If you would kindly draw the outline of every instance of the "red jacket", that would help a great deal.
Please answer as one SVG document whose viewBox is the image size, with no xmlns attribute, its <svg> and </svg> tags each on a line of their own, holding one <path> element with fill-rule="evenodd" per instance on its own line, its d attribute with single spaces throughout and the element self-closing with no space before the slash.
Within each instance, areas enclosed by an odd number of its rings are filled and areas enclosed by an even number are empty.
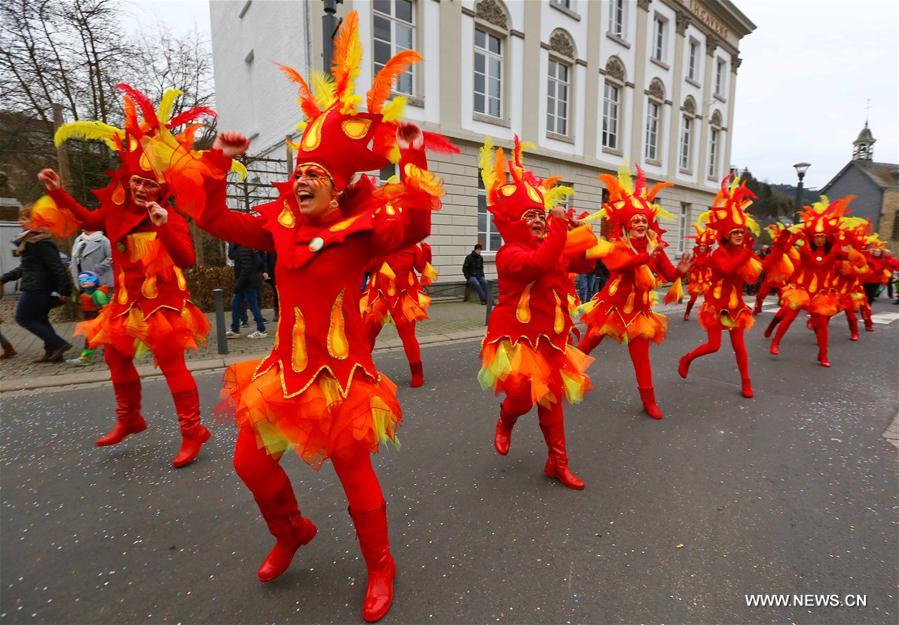
<svg viewBox="0 0 899 625">
<path fill-rule="evenodd" d="M 258 215 L 230 211 L 226 206 L 224 173 L 230 168 L 230 160 L 223 157 L 219 151 L 210 151 L 203 157 L 207 165 L 223 174 L 221 178 L 207 179 L 205 185 L 206 201 L 195 216 L 199 225 L 216 236 L 258 250 L 277 253 L 275 273 L 279 296 L 280 321 L 273 350 L 257 369 L 255 378 L 274 367 L 278 368 L 285 397 L 297 395 L 307 389 L 324 370 L 335 376 L 343 395 L 347 393 L 354 375 L 363 374 L 374 380 L 380 379 L 371 358 L 370 343 L 359 312 L 360 287 L 364 271 L 374 257 L 386 256 L 424 239 L 430 232 L 430 208 L 411 209 L 389 217 L 382 211 L 375 212 L 371 200 L 372 184 L 367 177 L 343 193 L 341 201 L 342 218 L 325 225 L 304 225 L 283 193 L 293 193 L 283 184 L 280 199 L 253 208 Z M 423 151 L 404 151 L 403 162 L 413 162 L 426 169 Z"/>
<path fill-rule="evenodd" d="M 156 227 L 150 220 L 146 209 L 137 207 L 129 198 L 124 205 L 115 205 L 110 198 L 101 197 L 100 210 L 89 210 L 81 205 L 63 189 L 48 192 L 58 206 L 69 209 L 84 230 L 104 230 L 112 244 L 112 264 L 114 271 L 114 287 L 113 316 L 122 315 L 136 304 L 146 318 L 162 308 L 181 311 L 190 297 L 183 271 L 196 263 L 192 239 L 186 220 L 171 209 L 166 225 Z"/>
</svg>

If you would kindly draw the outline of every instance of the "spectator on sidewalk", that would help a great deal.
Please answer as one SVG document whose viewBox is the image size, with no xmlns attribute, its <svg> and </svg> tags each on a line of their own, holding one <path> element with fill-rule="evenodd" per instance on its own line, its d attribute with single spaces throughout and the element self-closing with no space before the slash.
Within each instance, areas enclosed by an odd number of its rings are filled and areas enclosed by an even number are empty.
<svg viewBox="0 0 899 625">
<path fill-rule="evenodd" d="M 595 268 L 593 272 L 578 275 L 576 288 L 581 302 L 586 302 L 590 300 L 594 294 L 595 282 Z"/>
<path fill-rule="evenodd" d="M 0 354 L 0 359 L 7 359 L 12 357 L 17 354 L 11 343 L 2 333 L 0 330 L 0 347 L 2 347 L 2 354 Z M 0 323 L 2 323 L 2 319 L 0 319 Z"/>
<path fill-rule="evenodd" d="M 478 294 L 482 305 L 486 305 L 489 287 L 487 280 L 485 278 L 483 267 L 483 259 L 481 255 L 482 245 L 479 243 L 474 246 L 473 250 L 465 259 L 463 266 L 463 274 L 468 285 L 472 286 L 476 290 Z"/>
<path fill-rule="evenodd" d="M 12 255 L 22 258 L 20 266 L 0 276 L 0 285 L 19 279 L 19 288 L 22 293 L 16 309 L 15 319 L 20 326 L 39 337 L 44 342 L 44 355 L 34 363 L 62 362 L 64 353 L 73 346 L 56 333 L 48 318 L 50 310 L 55 307 L 64 304 L 71 292 L 69 277 L 58 250 L 47 231 L 29 229 L 31 214 L 30 207 L 24 207 L 19 214 L 19 222 L 24 230 L 13 241 L 15 248 Z"/>
<path fill-rule="evenodd" d="M 256 331 L 249 334 L 248 338 L 254 339 L 267 337 L 266 328 L 259 306 L 259 290 L 261 289 L 266 266 L 265 260 L 262 254 L 250 248 L 235 245 L 233 251 L 233 258 L 235 265 L 235 280 L 231 304 L 232 310 L 232 322 L 230 330 L 225 333 L 230 338 L 236 338 L 240 336 L 240 321 L 249 306 L 257 326 Z"/>
<path fill-rule="evenodd" d="M 111 245 L 109 240 L 102 231 L 92 231 L 84 230 L 76 238 L 73 243 L 69 270 L 74 284 L 79 285 L 79 275 L 84 272 L 92 272 L 98 276 L 100 287 L 104 286 L 111 291 L 114 281 L 111 258 L 112 254 Z"/>
<path fill-rule="evenodd" d="M 271 287 L 273 291 L 273 321 L 277 322 L 279 319 L 279 303 L 278 294 L 275 281 L 275 269 L 277 254 L 273 252 L 265 253 L 266 269 L 263 278 Z M 261 297 L 260 299 L 260 309 L 261 307 Z"/>
</svg>

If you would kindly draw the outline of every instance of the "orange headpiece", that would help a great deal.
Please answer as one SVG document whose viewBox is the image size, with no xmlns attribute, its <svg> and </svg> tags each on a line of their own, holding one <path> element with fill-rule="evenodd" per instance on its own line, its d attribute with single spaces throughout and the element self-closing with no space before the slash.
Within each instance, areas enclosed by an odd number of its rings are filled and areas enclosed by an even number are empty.
<svg viewBox="0 0 899 625">
<path fill-rule="evenodd" d="M 316 71 L 311 76 L 312 89 L 300 74 L 291 68 L 279 65 L 288 77 L 299 85 L 299 102 L 307 120 L 299 125 L 304 132 L 298 143 L 289 142 L 297 154 L 296 165 L 313 164 L 320 166 L 330 175 L 336 188 L 342 190 L 349 184 L 356 173 L 375 170 L 399 161 L 400 156 L 396 141 L 396 130 L 406 98 L 396 97 L 385 105 L 385 101 L 391 94 L 394 81 L 407 70 L 410 65 L 421 61 L 421 56 L 413 50 L 403 50 L 390 59 L 377 74 L 366 98 L 367 112 L 360 112 L 358 108 L 363 99 L 354 92 L 354 82 L 358 75 L 362 57 L 362 48 L 359 37 L 358 13 L 350 11 L 344 20 L 334 40 L 334 58 L 330 76 Z"/>
<path fill-rule="evenodd" d="M 559 177 L 539 179 L 524 166 L 522 153 L 524 147 L 519 137 L 515 134 L 512 160 L 507 160 L 502 148 L 494 148 L 490 137 L 486 138 L 480 153 L 481 176 L 486 190 L 487 207 L 493 215 L 497 227 L 505 240 L 514 240 L 526 234 L 527 226 L 521 225 L 521 232 L 515 232 L 522 215 L 529 210 L 534 209 L 545 211 L 563 201 L 574 192 L 570 187 L 558 185 Z"/>
<path fill-rule="evenodd" d="M 695 248 L 701 245 L 705 245 L 710 248 L 714 245 L 718 238 L 718 233 L 715 229 L 699 224 L 694 224 L 694 228 L 696 232 L 694 237 L 696 244 Z"/>
<path fill-rule="evenodd" d="M 672 182 L 658 182 L 650 190 L 645 187 L 646 181 L 644 171 L 636 164 L 637 175 L 636 184 L 632 181 L 629 165 L 623 162 L 616 177 L 609 174 L 600 174 L 599 178 L 604 184 L 609 193 L 609 199 L 600 212 L 603 216 L 609 220 L 613 228 L 613 236 L 622 237 L 630 227 L 631 219 L 637 215 L 644 215 L 649 223 L 649 228 L 661 236 L 665 232 L 658 223 L 658 216 L 673 217 L 654 202 L 656 195 L 665 187 L 672 186 Z"/>
<path fill-rule="evenodd" d="M 745 212 L 757 196 L 739 178 L 729 174 L 722 181 L 720 189 L 714 200 L 712 208 L 701 215 L 698 221 L 707 223 L 709 227 L 718 233 L 719 237 L 724 238 L 735 229 L 749 229 L 756 237 L 761 233 L 758 224 Z"/>
<path fill-rule="evenodd" d="M 116 89 L 123 92 L 124 125 L 122 129 L 97 121 L 79 121 L 63 124 L 55 133 L 54 141 L 56 146 L 69 139 L 101 140 L 120 155 L 122 163 L 118 169 L 108 173 L 112 179 L 107 187 L 94 191 L 101 201 L 110 200 L 113 204 L 122 205 L 126 202 L 128 182 L 131 176 L 138 176 L 155 180 L 165 186 L 164 170 L 154 169 L 152 161 L 153 155 L 145 151 L 149 141 L 156 140 L 165 135 L 168 142 L 187 151 L 192 151 L 196 131 L 203 125 L 195 122 L 202 115 L 215 116 L 214 110 L 206 107 L 194 107 L 183 111 L 175 117 L 171 116 L 176 99 L 184 93 L 176 89 L 166 90 L 156 110 L 147 96 L 127 84 L 116 84 Z M 176 135 L 173 130 L 184 125 L 183 130 Z M 138 109 L 143 120 L 138 120 Z"/>
<path fill-rule="evenodd" d="M 847 210 L 849 204 L 855 196 L 850 195 L 832 202 L 825 196 L 821 195 L 819 201 L 805 207 L 799 214 L 802 220 L 806 234 L 811 237 L 817 234 L 825 234 L 830 241 L 840 230 L 841 221 Z"/>
</svg>

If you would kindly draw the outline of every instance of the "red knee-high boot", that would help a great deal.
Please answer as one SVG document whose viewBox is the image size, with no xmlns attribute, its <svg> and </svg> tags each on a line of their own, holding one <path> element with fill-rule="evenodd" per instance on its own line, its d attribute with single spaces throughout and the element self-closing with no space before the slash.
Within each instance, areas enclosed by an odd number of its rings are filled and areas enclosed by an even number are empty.
<svg viewBox="0 0 899 625">
<path fill-rule="evenodd" d="M 777 355 L 780 353 L 779 346 L 780 342 L 797 316 L 799 311 L 788 308 L 782 308 L 777 314 L 782 315 L 773 340 L 770 346 L 769 352 L 773 355 Z M 770 333 L 766 329 L 766 338 Z M 775 323 L 772 320 L 772 325 Z"/>
<path fill-rule="evenodd" d="M 348 511 L 354 524 L 361 551 L 368 571 L 368 578 L 363 609 L 363 619 L 368 622 L 378 621 L 386 615 L 392 605 L 394 594 L 394 583 L 396 571 L 395 562 L 390 552 L 386 512 L 386 503 L 382 502 L 380 506 L 372 510 L 364 511 L 355 510 L 352 506 L 348 507 Z"/>
<path fill-rule="evenodd" d="M 111 431 L 96 441 L 96 446 L 108 446 L 118 444 L 128 436 L 144 431 L 147 425 L 140 413 L 141 405 L 141 384 L 139 379 L 126 382 L 112 382 L 116 401 L 116 423 Z"/>
<path fill-rule="evenodd" d="M 818 315 L 813 315 L 813 326 L 818 344 L 818 353 L 817 358 L 822 367 L 831 367 L 828 356 L 828 342 L 829 338 L 828 325 L 828 318 Z"/>
<path fill-rule="evenodd" d="M 695 304 L 696 299 L 696 295 L 692 295 L 689 300 L 686 307 L 683 318 L 685 321 L 689 320 L 690 314 Z"/>
<path fill-rule="evenodd" d="M 784 316 L 783 309 L 779 309 L 775 314 L 769 324 L 766 328 L 764 332 L 764 338 L 770 338 L 775 329 L 782 320 Z"/>
<path fill-rule="evenodd" d="M 865 330 L 868 332 L 873 332 L 874 328 L 873 321 L 871 317 L 871 313 L 872 311 L 869 305 L 863 304 L 860 308 L 861 315 L 864 321 Z"/>
<path fill-rule="evenodd" d="M 497 421 L 494 442 L 494 446 L 497 452 L 501 455 L 508 455 L 511 443 L 511 434 L 518 417 L 518 415 L 514 416 L 506 412 L 501 403 L 500 408 L 500 415 Z"/>
<path fill-rule="evenodd" d="M 583 490 L 586 484 L 569 469 L 564 427 L 564 421 L 561 406 L 557 403 L 548 408 L 538 405 L 538 416 L 542 433 L 548 449 L 548 458 L 544 468 L 545 475 L 558 479 L 564 486 L 577 490 Z"/>
<path fill-rule="evenodd" d="M 736 360 L 741 377 L 741 381 L 742 385 L 741 390 L 742 395 L 747 398 L 752 398 L 754 394 L 751 383 L 748 362 L 748 354 L 745 343 L 745 330 L 737 328 L 729 331 L 732 346 L 734 351 Z"/>
<path fill-rule="evenodd" d="M 644 338 L 635 338 L 628 343 L 628 348 L 634 368 L 639 392 L 644 410 L 648 416 L 654 419 L 663 419 L 663 414 L 656 401 L 652 379 L 652 372 L 649 357 L 649 340 Z"/>
<path fill-rule="evenodd" d="M 850 341 L 859 341 L 858 322 L 857 317 L 854 310 L 847 308 L 845 312 L 850 331 Z"/>
<path fill-rule="evenodd" d="M 397 332 L 402 342 L 406 356 L 410 366 L 411 376 L 410 387 L 415 388 L 422 386 L 423 382 L 423 371 L 419 344 L 415 335 L 415 323 L 402 320 L 396 323 Z"/>
<path fill-rule="evenodd" d="M 193 462 L 197 457 L 203 444 L 207 442 L 211 435 L 210 431 L 200 423 L 200 409 L 198 393 L 196 390 L 173 393 L 173 398 L 180 425 L 182 440 L 180 448 L 172 462 L 173 468 L 181 468 Z"/>
<path fill-rule="evenodd" d="M 317 532 L 316 526 L 309 520 L 301 516 L 293 490 L 288 477 L 275 458 L 257 446 L 256 435 L 252 430 L 242 429 L 238 436 L 234 454 L 234 468 L 240 478 L 251 491 L 270 532 L 276 539 L 276 544 L 258 569 L 258 578 L 263 582 L 269 582 L 283 574 L 290 565 L 297 550 L 312 540 Z"/>
</svg>

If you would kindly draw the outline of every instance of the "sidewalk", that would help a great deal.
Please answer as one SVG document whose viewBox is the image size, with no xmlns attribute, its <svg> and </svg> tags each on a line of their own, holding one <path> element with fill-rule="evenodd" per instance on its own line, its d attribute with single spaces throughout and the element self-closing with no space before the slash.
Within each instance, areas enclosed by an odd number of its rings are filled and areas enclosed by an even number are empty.
<svg viewBox="0 0 899 625">
<path fill-rule="evenodd" d="M 4 321 L 0 328 L 19 354 L 10 360 L 0 360 L 0 392 L 104 381 L 109 380 L 109 373 L 101 353 L 95 354 L 93 362 L 85 366 L 77 366 L 64 363 L 32 363 L 44 352 L 39 339 L 14 323 L 13 313 L 8 304 L 12 299 L 6 297 L 2 314 Z M 485 307 L 475 302 L 433 303 L 428 311 L 431 318 L 417 325 L 416 333 L 422 345 L 432 343 L 482 337 L 485 331 Z M 250 328 L 241 328 L 242 338 L 227 340 L 229 354 L 222 355 L 217 352 L 215 315 L 209 312 L 208 317 L 212 326 L 207 342 L 198 352 L 188 351 L 186 355 L 188 368 L 193 371 L 222 368 L 234 362 L 267 356 L 273 346 L 275 323 L 267 323 L 268 338 L 251 340 L 244 337 L 256 328 L 251 319 Z M 83 337 L 73 337 L 75 322 L 54 323 L 55 330 L 75 347 L 66 354 L 66 358 L 76 358 L 83 346 Z M 401 343 L 392 324 L 384 326 L 377 342 L 377 350 L 400 347 Z M 160 375 L 159 370 L 154 367 L 151 356 L 147 355 L 135 362 L 141 376 Z M 271 321 L 273 315 L 272 310 L 263 310 L 263 316 Z M 226 312 L 226 323 L 230 325 L 230 312 Z"/>
</svg>

